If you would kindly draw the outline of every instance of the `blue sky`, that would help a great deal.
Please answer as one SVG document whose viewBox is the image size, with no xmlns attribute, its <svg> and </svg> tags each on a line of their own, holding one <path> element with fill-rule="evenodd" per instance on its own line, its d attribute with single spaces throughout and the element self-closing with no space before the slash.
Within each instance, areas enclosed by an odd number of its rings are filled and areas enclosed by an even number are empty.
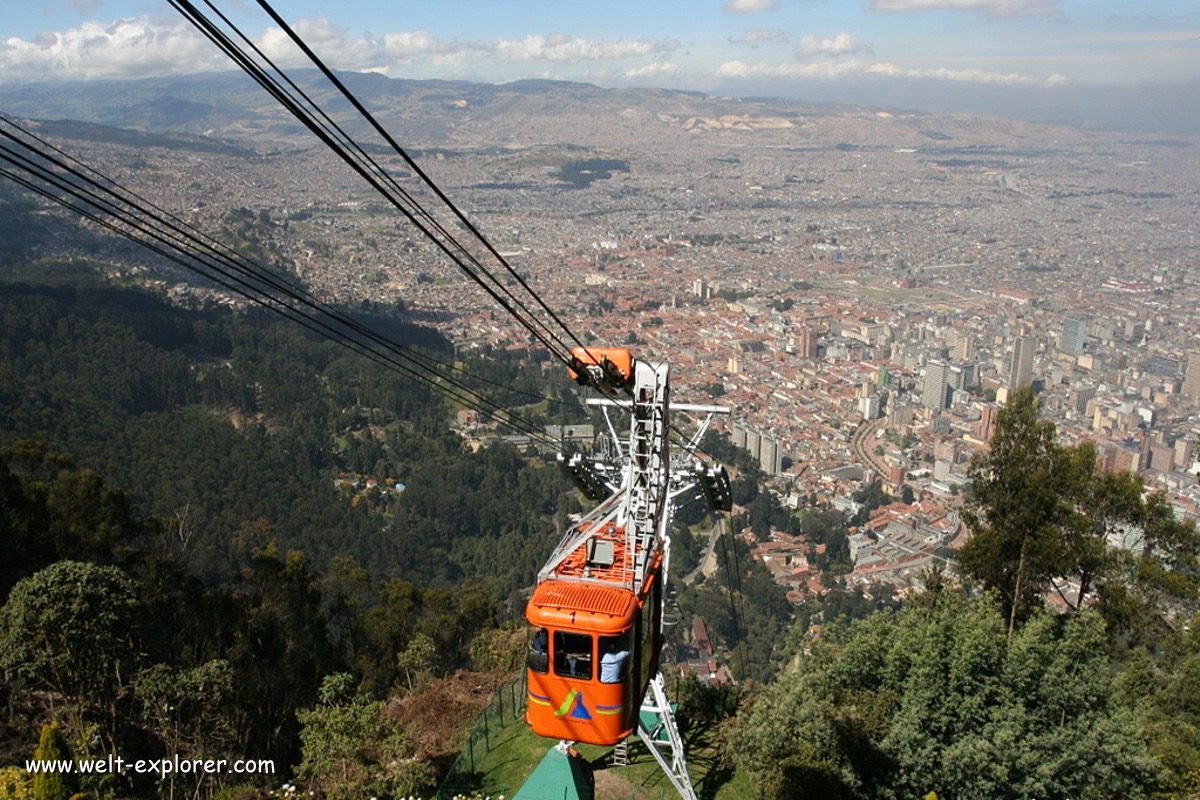
<svg viewBox="0 0 1200 800">
<path fill-rule="evenodd" d="M 1019 90 L 1041 101 L 1068 87 L 1164 85 L 1200 79 L 1200 3 L 1195 0 L 632 0 L 412 1 L 392 2 L 276 0 L 275 6 L 329 62 L 340 68 L 381 71 L 393 77 L 468 79 L 495 82 L 534 77 L 587 81 L 606 86 L 663 86 L 743 95 L 766 94 L 885 104 L 889 97 L 928 97 L 944 86 L 951 95 L 969 98 L 972 91 Z M 29 0 L 9 3 L 0 25 L 0 82 L 136 77 L 225 69 L 230 66 L 166 4 L 136 0 Z M 252 0 L 219 0 L 217 5 L 274 54 L 288 62 L 291 49 Z"/>
</svg>

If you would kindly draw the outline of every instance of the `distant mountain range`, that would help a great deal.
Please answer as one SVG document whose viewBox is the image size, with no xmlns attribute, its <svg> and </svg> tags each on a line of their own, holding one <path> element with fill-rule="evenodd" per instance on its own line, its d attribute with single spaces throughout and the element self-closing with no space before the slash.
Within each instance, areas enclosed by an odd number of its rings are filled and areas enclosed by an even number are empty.
<svg viewBox="0 0 1200 800">
<path fill-rule="evenodd" d="M 456 81 L 392 79 L 378 74 L 344 73 L 341 78 L 398 139 L 414 146 L 471 146 L 571 141 L 592 147 L 628 139 L 620 131 L 651 123 L 682 130 L 747 130 L 794 127 L 799 120 L 864 112 L 853 107 L 763 99 L 718 98 L 692 92 L 651 89 L 605 89 L 582 83 L 528 79 L 500 85 Z M 239 72 L 180 77 L 13 86 L 0 85 L 0 113 L 44 120 L 67 119 L 153 133 L 171 133 L 247 142 L 309 144 L 312 136 L 256 84 Z M 313 69 L 291 73 L 296 82 L 355 135 L 363 135 L 365 126 L 346 102 Z"/>
<path fill-rule="evenodd" d="M 372 73 L 342 73 L 340 77 L 398 142 L 413 150 L 447 149 L 491 152 L 547 145 L 577 147 L 603 155 L 654 151 L 685 155 L 699 145 L 809 149 L 837 148 L 929 148 L 936 145 L 953 154 L 964 148 L 1039 149 L 1054 141 L 1062 148 L 1094 137 L 1094 130 L 966 114 L 944 114 L 776 99 L 719 97 L 696 92 L 658 89 L 607 89 L 584 83 L 543 80 L 524 80 L 498 85 L 460 81 L 395 79 Z M 138 134 L 169 135 L 171 146 L 199 150 L 276 150 L 319 146 L 312 134 L 246 75 L 234 72 L 179 77 L 14 86 L 0 85 L 0 114 L 42 120 L 71 120 L 84 123 L 59 132 L 63 136 L 138 145 Z M 369 148 L 385 145 L 337 91 L 316 70 L 295 70 L 290 76 L 355 138 Z M 1156 140 L 1152 143 L 1187 146 L 1194 142 Z M 124 129 L 120 135 L 104 127 Z"/>
</svg>

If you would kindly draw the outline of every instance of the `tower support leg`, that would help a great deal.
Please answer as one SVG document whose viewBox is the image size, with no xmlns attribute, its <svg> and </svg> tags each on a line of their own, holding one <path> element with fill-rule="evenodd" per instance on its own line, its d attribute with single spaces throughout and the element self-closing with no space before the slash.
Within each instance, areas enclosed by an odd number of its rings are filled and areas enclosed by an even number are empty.
<svg viewBox="0 0 1200 800">
<path fill-rule="evenodd" d="M 664 678 L 660 672 L 651 680 L 640 711 L 652 713 L 654 721 L 654 728 L 647 727 L 646 713 L 640 718 L 638 733 L 648 749 L 681 797 L 685 800 L 698 800 L 688 772 L 683 742 L 674 715 L 666 694 Z"/>
</svg>

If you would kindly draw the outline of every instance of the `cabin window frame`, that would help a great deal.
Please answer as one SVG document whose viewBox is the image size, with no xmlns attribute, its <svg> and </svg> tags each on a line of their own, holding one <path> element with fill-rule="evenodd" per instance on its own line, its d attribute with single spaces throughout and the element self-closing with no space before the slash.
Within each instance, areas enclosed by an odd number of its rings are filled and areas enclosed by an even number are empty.
<svg viewBox="0 0 1200 800">
<path fill-rule="evenodd" d="M 554 666 L 554 674 L 559 677 L 576 680 L 588 681 L 593 680 L 595 656 L 595 637 L 589 632 L 570 630 L 553 630 L 551 659 Z M 582 639 L 587 639 L 586 657 L 584 657 L 585 650 L 581 649 Z M 574 637 L 577 641 L 572 644 L 566 637 Z"/>
<path fill-rule="evenodd" d="M 536 625 L 530 639 L 529 650 L 526 661 L 528 669 L 540 674 L 548 674 L 550 670 L 550 640 L 548 628 Z M 544 649 L 540 649 L 536 646 L 540 635 L 544 635 Z"/>
</svg>

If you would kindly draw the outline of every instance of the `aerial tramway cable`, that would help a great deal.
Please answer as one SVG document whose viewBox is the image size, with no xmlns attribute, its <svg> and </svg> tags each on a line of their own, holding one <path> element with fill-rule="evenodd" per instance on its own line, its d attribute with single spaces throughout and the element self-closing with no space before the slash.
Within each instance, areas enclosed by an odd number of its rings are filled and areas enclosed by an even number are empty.
<svg viewBox="0 0 1200 800">
<path fill-rule="evenodd" d="M 450 376 L 436 371 L 432 364 L 446 365 L 373 333 L 370 329 L 315 300 L 261 267 L 231 252 L 221 252 L 221 245 L 202 240 L 203 235 L 175 217 L 175 225 L 135 201 L 144 199 L 51 145 L 47 146 L 104 179 L 129 196 L 121 195 L 1 128 L 0 134 L 24 148 L 26 155 L 0 143 L 0 158 L 87 206 L 78 206 L 51 191 L 6 169 L 2 174 L 44 196 L 262 306 L 297 321 L 313 331 L 408 376 L 426 383 L 432 388 L 466 406 L 496 416 L 498 420 L 545 443 L 555 442 L 532 424 Z M 337 326 L 362 334 L 409 363 L 401 363 L 386 352 L 382 354 Z M 40 158 L 83 184 L 73 182 L 28 155 Z M 124 223 L 124 228 L 99 216 L 103 214 Z M 0 120 L 25 133 L 25 129 L 0 116 Z M 216 257 L 217 264 L 201 253 L 207 251 Z M 268 288 L 283 296 L 272 295 Z M 145 219 L 161 227 L 152 227 Z M 189 249 L 189 243 L 201 250 Z"/>
<path fill-rule="evenodd" d="M 435 218 L 339 127 L 233 24 L 209 2 L 209 7 L 273 70 L 284 78 L 304 100 L 326 119 L 323 124 L 244 50 L 188 0 L 169 0 L 173 6 L 240 67 L 397 209 L 467 275 L 496 301 L 556 358 L 569 366 L 570 360 L 565 343 L 494 275 Z M 422 172 L 426 184 L 441 197 L 446 197 Z M 536 300 L 540 300 L 524 280 L 516 276 Z M 346 149 L 347 145 L 337 141 L 339 135 L 356 153 Z M 471 262 L 476 272 L 465 261 Z"/>
<path fill-rule="evenodd" d="M 578 338 L 497 250 L 483 234 L 442 191 L 409 155 L 379 123 L 376 119 L 270 5 L 266 0 L 257 0 L 260 6 L 341 92 L 344 96 L 403 159 L 496 259 L 520 284 L 552 319 L 572 338 L 577 346 L 583 347 L 584 343 Z M 205 1 L 212 7 L 211 0 Z"/>
<path fill-rule="evenodd" d="M 373 159 L 294 82 L 209 0 L 204 3 L 265 63 L 326 121 L 321 122 L 245 51 L 188 0 L 167 0 L 186 18 L 362 177 L 379 193 L 399 210 L 515 319 L 546 347 L 549 352 L 569 367 L 576 365 L 563 340 L 535 315 L 381 166 Z M 356 109 L 405 161 L 431 190 L 449 207 L 464 226 L 471 231 L 575 343 L 585 351 L 590 350 L 549 307 L 411 157 L 378 122 L 358 99 L 264 0 L 258 0 L 261 6 Z M 460 253 L 518 307 L 513 307 L 456 256 L 452 249 Z M 439 240 L 419 219 L 425 219 L 446 241 Z M 686 442 L 687 436 L 672 424 L 671 431 Z M 381 182 L 391 187 L 400 199 L 387 192 Z M 629 412 L 633 402 L 617 402 Z M 517 308 L 528 316 L 522 317 Z"/>
<path fill-rule="evenodd" d="M 329 315 L 342 325 L 409 359 L 419 362 L 433 370 L 443 369 L 458 373 L 465 378 L 500 388 L 541 401 L 563 406 L 562 401 L 526 392 L 472 373 L 454 364 L 445 362 L 395 341 L 350 317 L 337 309 L 318 300 L 303 286 L 292 282 L 214 239 L 167 210 L 118 183 L 113 179 L 73 156 L 15 121 L 0 114 L 0 123 L 8 125 L 30 140 L 55 153 L 65 161 L 74 164 L 98 178 L 102 184 L 119 189 L 125 196 L 125 200 L 131 197 L 161 217 L 160 221 L 169 220 L 176 229 L 186 229 L 193 241 L 228 258 L 241 261 L 250 269 L 268 277 L 267 283 L 278 290 L 295 296 L 304 304 Z M 29 149 L 31 145 L 0 129 L 0 134 Z"/>
</svg>

